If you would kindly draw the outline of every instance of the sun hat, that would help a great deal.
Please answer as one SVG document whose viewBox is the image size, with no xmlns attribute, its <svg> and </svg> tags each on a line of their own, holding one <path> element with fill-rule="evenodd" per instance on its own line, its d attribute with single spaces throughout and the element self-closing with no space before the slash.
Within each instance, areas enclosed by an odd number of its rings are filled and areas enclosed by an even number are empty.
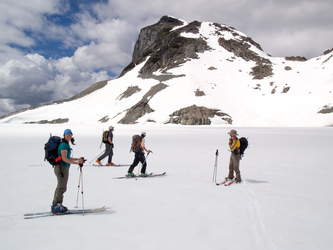
<svg viewBox="0 0 333 250">
<path fill-rule="evenodd" d="M 231 131 L 227 133 L 230 135 L 238 135 L 236 130 L 230 130 Z"/>
<path fill-rule="evenodd" d="M 64 131 L 64 135 L 68 135 L 69 134 L 73 135 L 72 131 L 70 130 L 72 129 L 67 129 Z"/>
<path fill-rule="evenodd" d="M 110 130 L 114 128 L 113 126 L 109 126 L 109 130 Z"/>
</svg>

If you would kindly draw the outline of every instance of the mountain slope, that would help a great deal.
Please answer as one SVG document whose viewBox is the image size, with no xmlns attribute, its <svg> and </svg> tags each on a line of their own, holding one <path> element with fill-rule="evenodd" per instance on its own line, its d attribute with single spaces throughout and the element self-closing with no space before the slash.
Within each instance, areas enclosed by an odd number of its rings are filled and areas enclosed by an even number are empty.
<svg viewBox="0 0 333 250">
<path fill-rule="evenodd" d="M 332 100 L 333 76 L 333 51 L 328 51 L 316 58 L 309 60 L 299 57 L 279 58 L 271 57 L 261 49 L 260 45 L 244 34 L 226 25 L 197 21 L 190 23 L 164 15 L 158 23 L 142 29 L 134 49 L 132 61 L 123 71 L 120 77 L 100 86 L 95 89 L 65 102 L 40 107 L 9 116 L 0 121 L 4 123 L 55 123 L 59 122 L 80 123 L 92 123 L 107 122 L 127 124 L 143 124 L 147 122 L 166 123 L 177 123 L 187 125 L 228 124 L 239 126 L 329 126 L 333 124 Z"/>
</svg>

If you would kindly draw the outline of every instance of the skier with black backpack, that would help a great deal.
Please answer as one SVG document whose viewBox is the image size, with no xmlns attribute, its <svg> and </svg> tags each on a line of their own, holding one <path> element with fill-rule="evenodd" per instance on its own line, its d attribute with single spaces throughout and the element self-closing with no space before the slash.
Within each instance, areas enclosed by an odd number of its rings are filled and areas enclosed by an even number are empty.
<svg viewBox="0 0 333 250">
<path fill-rule="evenodd" d="M 244 152 L 248 145 L 248 141 L 245 137 L 241 137 L 239 140 L 237 137 L 238 136 L 237 131 L 232 129 L 228 134 L 230 135 L 229 142 L 229 147 L 231 152 L 229 164 L 229 173 L 227 178 L 225 179 L 229 180 L 233 180 L 234 178 L 234 171 L 236 174 L 235 183 L 239 183 L 242 181 L 239 167 L 241 158 L 243 156 Z"/>
<path fill-rule="evenodd" d="M 82 166 L 85 160 L 84 157 L 76 158 L 71 158 L 71 149 L 69 145 L 70 141 L 74 145 L 75 145 L 72 131 L 69 129 L 64 130 L 64 135 L 59 146 L 57 150 L 58 152 L 58 156 L 61 160 L 54 164 L 54 172 L 57 178 L 57 186 L 55 190 L 54 197 L 52 204 L 51 212 L 57 214 L 65 213 L 68 211 L 67 207 L 62 205 L 63 201 L 63 195 L 67 189 L 67 184 L 69 176 L 69 169 L 71 164 L 76 164 Z"/>
<path fill-rule="evenodd" d="M 128 170 L 127 177 L 136 177 L 133 173 L 134 168 L 141 162 L 142 164 L 141 173 L 140 177 L 147 177 L 146 170 L 147 164 L 145 155 L 144 151 L 146 151 L 148 154 L 153 151 L 151 151 L 146 149 L 145 144 L 145 142 L 146 132 L 142 132 L 141 135 L 133 135 L 132 138 L 131 151 L 135 153 L 135 157 L 133 162 L 129 169 Z"/>
</svg>

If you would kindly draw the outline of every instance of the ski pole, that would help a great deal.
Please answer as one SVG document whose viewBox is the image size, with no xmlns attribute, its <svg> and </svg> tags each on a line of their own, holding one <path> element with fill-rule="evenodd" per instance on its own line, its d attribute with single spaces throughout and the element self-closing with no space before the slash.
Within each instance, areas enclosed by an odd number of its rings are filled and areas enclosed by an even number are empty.
<svg viewBox="0 0 333 250">
<path fill-rule="evenodd" d="M 82 201 L 83 213 L 84 215 L 84 204 L 83 189 L 83 173 L 82 171 L 83 163 L 81 164 L 79 164 L 80 172 L 79 179 L 78 188 L 77 197 L 76 206 L 75 206 L 77 209 L 78 205 L 78 201 L 79 197 L 80 185 L 81 187 Z M 83 162 L 87 161 L 85 160 L 87 159 L 83 159 Z"/>
<path fill-rule="evenodd" d="M 146 160 L 148 157 L 150 153 L 150 152 L 153 153 L 151 152 L 153 151 L 149 151 L 147 155 L 147 157 L 145 157 L 145 159 L 141 166 L 141 170 L 143 166 L 145 164 Z M 138 170 L 138 174 L 139 176 L 140 169 L 139 167 Z"/>
<path fill-rule="evenodd" d="M 218 158 L 219 152 L 218 154 L 218 150 L 217 148 L 215 155 L 216 155 L 215 160 L 214 168 L 213 177 L 213 181 L 212 179 L 213 183 L 215 181 L 216 183 L 217 171 L 217 166 Z"/>
<path fill-rule="evenodd" d="M 77 197 L 75 209 L 76 208 L 78 207 L 78 203 L 79 193 L 81 181 L 81 173 L 83 172 L 80 171 L 79 179 L 78 186 Z"/>
<path fill-rule="evenodd" d="M 83 213 L 82 213 L 84 216 L 84 203 L 83 188 L 83 177 L 82 166 L 84 165 L 80 166 L 80 170 L 81 182 L 81 189 L 82 201 L 82 205 Z"/>
<path fill-rule="evenodd" d="M 93 160 L 89 162 L 90 165 L 93 161 L 104 153 L 104 151 L 101 152 L 101 153 L 94 158 L 93 159 Z"/>
</svg>

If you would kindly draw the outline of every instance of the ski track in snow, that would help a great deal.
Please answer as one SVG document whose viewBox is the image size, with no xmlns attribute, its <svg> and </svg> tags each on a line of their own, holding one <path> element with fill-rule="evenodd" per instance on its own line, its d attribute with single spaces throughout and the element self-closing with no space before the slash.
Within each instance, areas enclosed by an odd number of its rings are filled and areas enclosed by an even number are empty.
<svg viewBox="0 0 333 250">
<path fill-rule="evenodd" d="M 260 203 L 256 196 L 256 195 L 250 188 L 248 184 L 248 181 L 243 181 L 243 183 L 241 186 L 246 195 L 247 196 L 249 205 L 247 207 L 247 212 L 249 219 L 250 224 L 253 228 L 253 235 L 251 238 L 253 239 L 252 246 L 253 244 L 252 249 L 259 250 L 276 250 L 277 248 L 273 242 L 268 232 L 267 232 L 265 224 L 261 218 L 260 211 L 261 211 L 260 207 Z"/>
</svg>

